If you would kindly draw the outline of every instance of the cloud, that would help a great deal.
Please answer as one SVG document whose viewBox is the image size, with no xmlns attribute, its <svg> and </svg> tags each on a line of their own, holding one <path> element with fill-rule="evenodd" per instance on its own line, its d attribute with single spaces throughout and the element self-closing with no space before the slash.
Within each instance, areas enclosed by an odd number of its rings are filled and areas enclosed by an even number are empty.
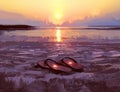
<svg viewBox="0 0 120 92">
<path fill-rule="evenodd" d="M 110 12 L 112 13 L 107 13 L 101 16 L 89 17 L 87 17 L 83 20 L 77 20 L 70 23 L 71 22 L 65 22 L 61 25 L 64 26 L 78 26 L 76 27 L 81 26 L 94 26 L 92 25 L 97 26 L 98 24 L 98 26 L 102 25 L 103 26 L 111 26 L 109 25 L 113 26 L 111 25 L 116 26 L 120 26 L 120 13 L 118 12 Z"/>
<path fill-rule="evenodd" d="M 24 24 L 36 26 L 48 26 L 48 24 L 44 23 L 44 22 L 33 19 L 28 18 L 20 14 L 11 12 L 4 11 L 0 10 L 0 24 L 6 24 L 10 25 L 15 24 Z"/>
<path fill-rule="evenodd" d="M 76 27 L 80 26 L 84 26 L 99 25 L 120 25 L 120 13 L 116 11 L 117 12 L 113 11 L 115 12 L 108 13 L 101 16 L 89 17 L 87 17 L 83 20 L 76 20 L 72 22 L 65 21 L 61 26 L 78 26 Z M 54 26 L 53 24 L 48 22 L 49 23 L 46 23 L 42 21 L 34 19 L 31 19 L 24 16 L 20 14 L 11 12 L 4 11 L 0 10 L 0 24 L 11 24 L 9 25 L 16 24 L 24 24 L 36 26 L 43 26 L 41 27 L 45 26 L 43 27 L 48 26 Z"/>
</svg>

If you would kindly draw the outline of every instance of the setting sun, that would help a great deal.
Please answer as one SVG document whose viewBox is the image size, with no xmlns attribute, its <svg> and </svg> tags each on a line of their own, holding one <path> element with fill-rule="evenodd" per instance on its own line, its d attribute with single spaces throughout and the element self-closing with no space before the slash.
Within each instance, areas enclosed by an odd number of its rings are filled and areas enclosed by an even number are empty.
<svg viewBox="0 0 120 92">
<path fill-rule="evenodd" d="M 51 15 L 54 15 L 50 17 L 50 22 L 51 20 L 53 24 L 58 25 L 62 24 L 64 20 L 63 18 L 64 16 L 63 17 L 63 12 L 59 11 L 60 12 L 56 12 Z"/>
<path fill-rule="evenodd" d="M 62 18 L 62 14 L 60 13 L 56 13 L 55 16 L 56 21 L 57 20 L 61 20 Z"/>
</svg>

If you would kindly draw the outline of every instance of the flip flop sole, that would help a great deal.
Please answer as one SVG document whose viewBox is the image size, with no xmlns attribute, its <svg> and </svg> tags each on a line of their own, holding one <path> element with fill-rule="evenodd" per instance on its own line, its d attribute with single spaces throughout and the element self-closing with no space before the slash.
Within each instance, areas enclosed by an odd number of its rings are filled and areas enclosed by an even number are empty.
<svg viewBox="0 0 120 92">
<path fill-rule="evenodd" d="M 45 63 L 45 61 L 40 61 L 37 63 L 37 67 L 39 67 L 43 69 L 49 69 L 49 68 Z"/>
<path fill-rule="evenodd" d="M 59 73 L 68 74 L 72 73 L 72 69 L 69 68 L 58 64 L 57 62 L 52 60 L 49 60 L 45 62 L 50 68 L 53 72 L 58 74 Z"/>
<path fill-rule="evenodd" d="M 82 65 L 77 63 L 78 62 L 73 59 L 68 57 L 66 57 L 61 60 L 64 65 L 66 65 L 66 66 L 71 68 L 75 71 L 79 72 L 83 72 L 83 66 Z"/>
</svg>

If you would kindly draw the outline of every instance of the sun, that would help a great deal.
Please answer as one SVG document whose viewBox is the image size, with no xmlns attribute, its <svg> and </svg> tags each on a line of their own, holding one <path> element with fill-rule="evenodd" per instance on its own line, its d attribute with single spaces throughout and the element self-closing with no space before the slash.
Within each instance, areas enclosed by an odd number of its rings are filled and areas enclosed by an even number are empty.
<svg viewBox="0 0 120 92">
<path fill-rule="evenodd" d="M 56 13 L 55 14 L 55 19 L 57 20 L 61 20 L 63 16 L 62 13 L 58 13 L 60 12 Z"/>
<path fill-rule="evenodd" d="M 50 20 L 53 24 L 57 25 L 61 25 L 64 21 L 64 15 L 62 11 L 56 11 L 58 12 L 53 12 L 51 17 L 50 15 L 49 22 Z"/>
</svg>

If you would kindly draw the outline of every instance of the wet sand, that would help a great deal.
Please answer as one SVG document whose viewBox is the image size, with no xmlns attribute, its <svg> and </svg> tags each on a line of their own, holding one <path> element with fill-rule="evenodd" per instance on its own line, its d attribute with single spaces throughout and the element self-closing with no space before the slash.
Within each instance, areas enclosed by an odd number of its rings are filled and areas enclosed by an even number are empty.
<svg viewBox="0 0 120 92">
<path fill-rule="evenodd" d="M 5 72 L 7 77 L 11 80 L 15 81 L 15 82 L 18 86 L 21 79 L 28 83 L 27 84 L 26 89 L 25 87 L 26 92 L 38 92 L 38 90 L 36 91 L 35 87 L 39 87 L 38 84 L 44 86 L 42 87 L 50 91 L 48 92 L 101 92 L 119 92 L 120 90 L 120 61 L 120 44 L 119 42 L 115 43 L 109 43 L 103 42 L 99 43 L 83 42 L 68 42 L 64 43 L 44 42 L 18 42 L 12 41 L 14 42 L 0 42 L 0 72 Z M 41 60 L 45 60 L 46 58 L 50 58 L 54 60 L 58 61 L 64 57 L 67 56 L 74 58 L 76 61 L 84 66 L 84 72 L 80 73 L 76 73 L 76 72 L 70 75 L 57 75 L 47 70 L 39 69 L 37 69 L 33 67 L 35 63 Z M 54 87 L 58 87 L 58 89 L 54 89 Z M 31 91 L 29 90 L 34 89 Z"/>
</svg>

